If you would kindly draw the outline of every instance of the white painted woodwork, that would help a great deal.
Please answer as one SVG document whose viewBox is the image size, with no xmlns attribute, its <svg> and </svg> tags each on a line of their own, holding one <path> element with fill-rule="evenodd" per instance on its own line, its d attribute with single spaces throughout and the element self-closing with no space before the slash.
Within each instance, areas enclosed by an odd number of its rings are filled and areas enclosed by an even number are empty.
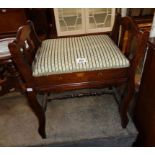
<svg viewBox="0 0 155 155">
<path fill-rule="evenodd" d="M 100 32 L 104 32 L 111 31 L 113 26 L 115 15 L 115 9 L 113 8 L 86 8 L 88 9 L 80 8 L 68 8 L 62 9 L 64 8 L 58 8 L 60 9 L 55 8 L 54 11 L 56 24 L 57 32 L 58 36 L 73 35 L 80 34 L 93 33 Z"/>
</svg>

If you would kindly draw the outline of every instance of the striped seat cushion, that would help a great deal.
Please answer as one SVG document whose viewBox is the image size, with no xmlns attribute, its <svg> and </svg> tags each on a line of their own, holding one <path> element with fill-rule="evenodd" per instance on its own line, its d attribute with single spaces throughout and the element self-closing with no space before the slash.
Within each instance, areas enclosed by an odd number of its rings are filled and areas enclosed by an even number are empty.
<svg viewBox="0 0 155 155">
<path fill-rule="evenodd" d="M 38 50 L 36 55 L 35 60 L 33 63 L 33 76 L 42 76 L 54 74 L 68 73 L 84 71 L 101 70 L 105 69 L 120 68 L 124 68 L 129 66 L 129 62 L 128 60 L 121 52 L 111 39 L 106 35 L 92 35 L 88 36 L 76 37 L 64 38 L 54 39 L 50 39 L 43 41 L 41 46 Z"/>
</svg>

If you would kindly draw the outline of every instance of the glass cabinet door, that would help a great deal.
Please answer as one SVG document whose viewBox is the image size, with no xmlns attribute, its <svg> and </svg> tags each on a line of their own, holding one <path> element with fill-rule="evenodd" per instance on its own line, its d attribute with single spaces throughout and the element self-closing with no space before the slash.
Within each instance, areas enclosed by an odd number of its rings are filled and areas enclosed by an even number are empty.
<svg viewBox="0 0 155 155">
<path fill-rule="evenodd" d="M 71 35 L 79 34 L 83 34 L 85 33 L 85 29 L 84 14 L 84 9 L 76 8 L 57 8 L 59 9 L 54 9 L 56 25 L 57 29 L 57 32 L 58 36 Z"/>
<path fill-rule="evenodd" d="M 115 14 L 115 9 L 109 8 L 88 8 L 90 9 L 86 9 L 86 31 L 87 33 L 100 32 L 111 31 L 113 26 Z"/>
<path fill-rule="evenodd" d="M 54 9 L 55 19 L 57 31 L 58 36 L 73 35 L 90 33 L 103 32 L 111 31 L 113 26 L 115 15 L 115 9 L 109 8 L 88 8 L 84 9 L 80 8 L 56 8 Z"/>
</svg>

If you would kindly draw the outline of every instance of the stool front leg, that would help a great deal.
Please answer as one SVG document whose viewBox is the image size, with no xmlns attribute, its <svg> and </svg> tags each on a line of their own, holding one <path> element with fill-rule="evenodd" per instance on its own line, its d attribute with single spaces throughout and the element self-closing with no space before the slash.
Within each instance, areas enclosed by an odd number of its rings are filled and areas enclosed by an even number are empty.
<svg viewBox="0 0 155 155">
<path fill-rule="evenodd" d="M 30 92 L 27 92 L 27 95 L 30 107 L 31 107 L 37 117 L 39 122 L 39 126 L 38 131 L 42 138 L 46 138 L 46 134 L 45 127 L 46 123 L 45 112 L 41 105 L 39 103 L 37 99 L 36 92 L 32 91 L 28 91 Z"/>
<path fill-rule="evenodd" d="M 131 101 L 134 95 L 134 83 L 133 79 L 129 79 L 131 80 L 127 81 L 127 85 L 124 91 L 124 92 L 121 102 L 119 106 L 119 110 L 121 118 L 121 124 L 123 128 L 127 128 L 126 127 L 129 121 L 127 114 L 129 107 Z"/>
</svg>

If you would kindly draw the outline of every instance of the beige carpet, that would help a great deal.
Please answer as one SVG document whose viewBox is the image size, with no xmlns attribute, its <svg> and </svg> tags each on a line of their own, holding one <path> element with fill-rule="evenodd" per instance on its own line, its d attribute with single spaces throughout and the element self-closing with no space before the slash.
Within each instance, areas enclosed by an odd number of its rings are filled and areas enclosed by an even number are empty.
<svg viewBox="0 0 155 155">
<path fill-rule="evenodd" d="M 56 100 L 49 104 L 48 105 L 46 114 L 47 122 L 46 127 L 47 135 L 47 139 L 41 139 L 37 131 L 38 125 L 37 119 L 29 107 L 25 98 L 25 97 L 17 93 L 13 93 L 5 96 L 0 97 L 0 146 L 64 146 L 71 146 L 74 144 L 73 146 L 80 144 L 93 146 L 97 146 L 96 143 L 100 146 L 131 146 L 135 140 L 137 135 L 137 132 L 131 120 L 130 121 L 128 126 L 126 129 L 122 129 L 120 122 L 120 117 L 118 111 L 118 107 L 112 95 L 105 95 L 99 96 L 78 98 L 61 100 Z"/>
</svg>

